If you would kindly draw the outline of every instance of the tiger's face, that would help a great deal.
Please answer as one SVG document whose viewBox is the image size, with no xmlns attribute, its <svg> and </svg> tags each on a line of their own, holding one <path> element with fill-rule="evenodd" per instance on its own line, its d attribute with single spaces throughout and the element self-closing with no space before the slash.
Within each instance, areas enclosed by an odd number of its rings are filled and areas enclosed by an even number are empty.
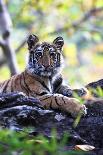
<svg viewBox="0 0 103 155">
<path fill-rule="evenodd" d="M 58 37 L 52 42 L 54 43 L 46 43 L 48 42 L 39 43 L 39 39 L 34 35 L 30 35 L 28 38 L 27 43 L 28 43 L 29 55 L 29 61 L 28 66 L 27 68 L 32 75 L 35 74 L 41 76 L 48 77 L 52 77 L 59 72 L 60 69 L 62 65 L 63 61 L 62 53 L 62 49 L 64 42 L 62 37 Z"/>
</svg>

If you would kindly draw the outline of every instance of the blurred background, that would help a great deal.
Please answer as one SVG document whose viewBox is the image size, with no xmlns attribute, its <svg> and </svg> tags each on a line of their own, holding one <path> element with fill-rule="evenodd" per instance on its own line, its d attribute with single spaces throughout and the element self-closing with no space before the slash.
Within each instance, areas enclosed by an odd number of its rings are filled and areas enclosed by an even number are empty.
<svg viewBox="0 0 103 155">
<path fill-rule="evenodd" d="M 69 83 L 73 87 L 79 87 L 93 81 L 103 78 L 103 0 L 21 0 L 0 0 L 0 81 L 7 79 L 12 75 L 19 72 L 23 71 L 26 65 L 27 61 L 27 55 L 28 53 L 26 41 L 28 34 L 32 33 L 37 35 L 40 39 L 40 41 L 47 41 L 51 42 L 58 36 L 63 36 L 65 43 L 63 53 L 65 61 L 65 65 L 64 69 L 62 73 L 66 82 Z"/>
</svg>

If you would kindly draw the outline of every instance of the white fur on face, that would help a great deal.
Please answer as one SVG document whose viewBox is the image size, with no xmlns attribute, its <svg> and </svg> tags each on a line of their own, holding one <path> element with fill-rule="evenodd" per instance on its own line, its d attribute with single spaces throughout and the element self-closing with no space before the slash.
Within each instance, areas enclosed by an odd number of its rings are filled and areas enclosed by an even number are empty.
<svg viewBox="0 0 103 155">
<path fill-rule="evenodd" d="M 39 64 L 37 58 L 36 59 L 34 51 L 33 53 L 29 53 L 28 59 L 28 63 L 26 67 L 26 70 L 29 70 L 27 71 L 33 75 L 37 74 L 38 76 L 47 77 L 53 77 L 57 75 L 59 73 L 60 73 L 64 65 L 63 57 L 61 53 L 59 52 L 62 52 L 60 51 L 57 52 L 60 53 L 60 54 L 60 62 L 58 58 L 54 63 L 54 67 L 51 66 L 49 71 L 48 68 L 46 71 L 46 68 L 44 66 Z"/>
</svg>

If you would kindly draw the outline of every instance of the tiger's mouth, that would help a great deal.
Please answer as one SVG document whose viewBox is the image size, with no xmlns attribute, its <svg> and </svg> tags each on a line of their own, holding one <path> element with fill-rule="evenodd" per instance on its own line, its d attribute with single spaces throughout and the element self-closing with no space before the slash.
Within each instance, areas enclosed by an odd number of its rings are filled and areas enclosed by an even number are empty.
<svg viewBox="0 0 103 155">
<path fill-rule="evenodd" d="M 54 67 L 44 67 L 44 72 L 52 72 L 54 69 Z"/>
<path fill-rule="evenodd" d="M 49 67 L 39 66 L 39 68 L 38 68 L 36 73 L 41 76 L 47 77 L 51 77 L 58 73 L 60 67 L 50 66 Z"/>
<path fill-rule="evenodd" d="M 50 76 L 54 76 L 53 75 L 55 72 L 56 68 L 52 67 L 44 67 L 39 70 L 40 71 L 40 75 L 43 76 L 48 76 L 46 77 Z"/>
<path fill-rule="evenodd" d="M 35 74 L 40 76 L 43 77 L 52 77 L 56 75 L 60 70 L 61 67 L 60 66 L 56 67 L 58 66 L 50 66 L 46 67 L 42 65 L 34 64 L 33 65 L 29 64 L 28 68 L 27 66 L 29 72 L 33 75 L 35 75 Z"/>
</svg>

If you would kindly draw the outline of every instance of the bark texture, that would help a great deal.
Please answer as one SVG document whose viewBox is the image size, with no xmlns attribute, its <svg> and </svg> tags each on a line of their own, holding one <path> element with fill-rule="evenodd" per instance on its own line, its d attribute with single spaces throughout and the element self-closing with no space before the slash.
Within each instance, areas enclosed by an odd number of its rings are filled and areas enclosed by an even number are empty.
<svg viewBox="0 0 103 155">
<path fill-rule="evenodd" d="M 0 40 L 0 45 L 2 49 L 3 53 L 4 54 L 10 70 L 12 76 L 13 75 L 15 74 L 18 73 L 18 70 L 16 58 L 14 50 L 13 50 L 10 38 L 11 30 L 12 26 L 12 22 L 6 7 L 3 0 L 0 0 L 0 33 L 2 36 L 2 40 Z"/>
</svg>

